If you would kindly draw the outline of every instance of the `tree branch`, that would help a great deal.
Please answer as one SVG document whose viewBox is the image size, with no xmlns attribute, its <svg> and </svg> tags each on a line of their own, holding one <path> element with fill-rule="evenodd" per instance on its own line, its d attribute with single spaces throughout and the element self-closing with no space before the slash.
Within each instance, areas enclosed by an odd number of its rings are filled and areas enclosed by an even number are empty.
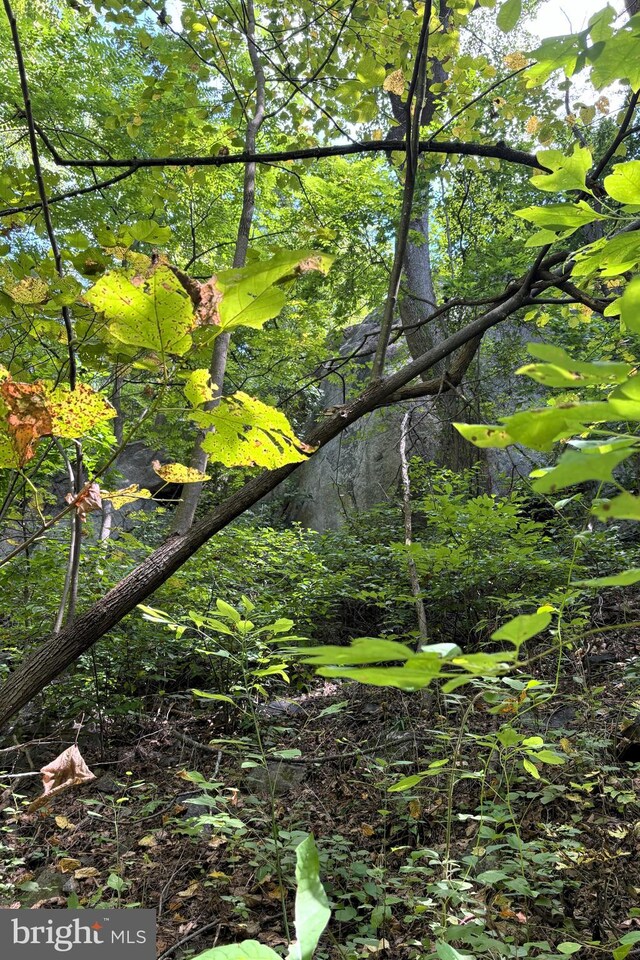
<svg viewBox="0 0 640 960">
<path fill-rule="evenodd" d="M 126 167 L 135 170 L 150 167 L 179 166 L 208 166 L 219 167 L 228 165 L 267 162 L 284 162 L 290 160 L 319 159 L 336 156 L 384 152 L 406 152 L 405 140 L 392 139 L 365 141 L 321 147 L 305 148 L 259 153 L 244 153 L 203 157 L 193 156 L 142 157 L 105 159 L 66 159 L 61 156 L 46 134 L 39 127 L 38 132 L 56 164 L 60 166 L 84 168 L 113 168 Z M 464 155 L 500 159 L 516 164 L 549 172 L 531 153 L 511 148 L 501 142 L 494 144 L 478 144 L 465 142 L 425 140 L 419 142 L 418 149 L 420 153 L 442 153 L 446 155 Z"/>
</svg>

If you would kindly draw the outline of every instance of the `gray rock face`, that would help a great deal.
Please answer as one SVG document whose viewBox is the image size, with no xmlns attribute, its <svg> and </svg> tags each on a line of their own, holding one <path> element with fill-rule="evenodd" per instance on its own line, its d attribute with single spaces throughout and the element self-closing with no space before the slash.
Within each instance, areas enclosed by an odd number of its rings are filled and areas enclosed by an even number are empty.
<svg viewBox="0 0 640 960">
<path fill-rule="evenodd" d="M 402 421 L 407 405 L 376 410 L 328 444 L 296 473 L 296 484 L 287 509 L 287 519 L 319 531 L 339 528 L 351 512 L 366 510 L 395 494 L 400 478 L 399 451 Z M 366 380 L 379 326 L 374 314 L 362 323 L 347 329 L 340 353 L 344 358 L 354 354 L 355 380 L 361 388 Z M 429 408 L 434 405 L 428 401 L 411 405 L 419 413 L 412 417 L 410 456 L 418 455 L 427 460 L 436 458 L 439 444 L 440 423 Z M 324 408 L 345 403 L 342 379 L 329 377 L 322 383 L 322 404 Z M 389 347 L 388 369 L 406 359 L 406 349 L 400 342 Z"/>
<path fill-rule="evenodd" d="M 472 392 L 464 386 L 457 393 L 376 410 L 333 440 L 297 471 L 285 518 L 321 532 L 340 528 L 349 514 L 366 510 L 396 495 L 400 481 L 400 445 L 403 416 L 410 410 L 408 454 L 453 470 L 462 470 L 480 461 L 485 465 L 487 491 L 498 493 L 507 491 L 514 479 L 527 475 L 543 461 L 513 447 L 502 450 L 480 450 L 463 440 L 450 424 L 452 420 L 475 421 L 478 402 L 470 402 Z M 496 416 L 509 414 L 535 404 L 536 389 L 524 378 L 513 378 L 513 363 L 500 361 L 501 348 L 508 345 L 512 357 L 514 342 L 521 345 L 520 356 L 526 357 L 526 344 L 531 332 L 522 324 L 514 322 L 492 330 L 486 337 L 474 376 L 488 384 Z M 347 329 L 340 352 L 345 358 L 355 353 L 352 390 L 365 386 L 379 325 L 375 312 L 362 323 Z M 343 381 L 329 375 L 322 384 L 322 404 L 324 408 L 345 403 Z M 388 348 L 387 370 L 393 370 L 409 358 L 403 339 Z"/>
</svg>

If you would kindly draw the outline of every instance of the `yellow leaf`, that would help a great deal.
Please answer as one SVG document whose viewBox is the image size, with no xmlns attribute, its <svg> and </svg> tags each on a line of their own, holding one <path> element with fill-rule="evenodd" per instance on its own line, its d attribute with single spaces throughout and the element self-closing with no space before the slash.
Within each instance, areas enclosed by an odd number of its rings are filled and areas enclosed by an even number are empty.
<svg viewBox="0 0 640 960">
<path fill-rule="evenodd" d="M 130 503 L 138 499 L 148 499 L 152 496 L 149 490 L 144 488 L 140 489 L 136 483 L 112 492 L 105 491 L 101 491 L 102 499 L 106 499 L 111 501 L 113 509 L 117 510 Z"/>
<path fill-rule="evenodd" d="M 421 803 L 415 799 L 410 801 L 409 806 L 409 812 L 411 817 L 415 819 L 419 819 L 421 815 Z"/>
<path fill-rule="evenodd" d="M 74 824 L 69 821 L 67 817 L 60 815 L 55 817 L 55 822 L 57 826 L 61 829 L 74 829 Z"/>
<path fill-rule="evenodd" d="M 176 463 L 162 464 L 157 460 L 153 460 L 152 465 L 154 470 L 165 482 L 178 484 L 202 482 L 212 479 L 208 475 L 189 467 Z"/>
<path fill-rule="evenodd" d="M 374 833 L 374 829 L 368 824 L 361 824 L 361 830 L 362 834 L 366 837 L 371 837 Z"/>
<path fill-rule="evenodd" d="M 506 55 L 504 58 L 504 64 L 509 70 L 514 71 L 521 69 L 527 65 L 529 61 L 521 52 L 515 52 Z"/>
<path fill-rule="evenodd" d="M 388 92 L 401 96 L 403 94 L 405 86 L 405 80 L 402 68 L 398 69 L 385 77 L 383 84 L 383 89 Z"/>
<path fill-rule="evenodd" d="M 147 835 L 139 840 L 136 844 L 140 847 L 153 847 L 157 846 L 157 842 L 153 836 L 154 835 Z"/>
<path fill-rule="evenodd" d="M 74 879 L 86 879 L 95 877 L 99 876 L 99 871 L 94 867 L 82 867 L 84 868 L 77 869 L 74 873 Z"/>
<path fill-rule="evenodd" d="M 81 867 L 81 863 L 79 860 L 71 858 L 63 858 L 58 861 L 57 866 L 61 873 L 68 873 L 73 872 L 77 869 Z"/>
<path fill-rule="evenodd" d="M 191 898 L 195 896 L 199 893 L 200 889 L 200 883 L 196 880 L 192 880 L 189 884 L 185 890 L 178 892 L 177 896 L 183 899 L 187 899 Z"/>
</svg>

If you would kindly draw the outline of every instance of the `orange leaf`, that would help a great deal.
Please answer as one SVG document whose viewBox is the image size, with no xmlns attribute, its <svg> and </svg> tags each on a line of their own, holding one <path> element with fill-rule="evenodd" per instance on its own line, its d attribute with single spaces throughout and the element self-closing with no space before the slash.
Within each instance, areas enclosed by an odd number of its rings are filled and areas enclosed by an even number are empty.
<svg viewBox="0 0 640 960">
<path fill-rule="evenodd" d="M 41 384 L 37 382 L 32 384 L 16 382 L 12 380 L 5 380 L 0 386 L 0 394 L 8 409 L 7 424 L 21 467 L 34 456 L 36 443 L 40 437 L 50 435 L 52 431 L 52 423 L 46 400 Z"/>
</svg>

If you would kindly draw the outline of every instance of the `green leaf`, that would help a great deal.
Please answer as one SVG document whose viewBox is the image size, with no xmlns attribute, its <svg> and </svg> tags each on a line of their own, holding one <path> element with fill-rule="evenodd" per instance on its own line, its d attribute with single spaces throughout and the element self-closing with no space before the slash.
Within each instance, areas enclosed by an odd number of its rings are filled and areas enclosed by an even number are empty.
<svg viewBox="0 0 640 960">
<path fill-rule="evenodd" d="M 133 278 L 134 282 L 122 273 L 113 272 L 105 275 L 85 294 L 85 298 L 96 310 L 104 314 L 110 334 L 123 343 L 150 349 L 164 358 L 166 354 L 184 355 L 191 346 L 191 338 L 188 332 L 194 324 L 193 306 L 187 293 L 170 269 L 160 265 L 146 278 Z"/>
<path fill-rule="evenodd" d="M 606 402 L 589 402 L 585 403 L 565 403 L 552 407 L 527 410 L 504 418 L 504 428 L 515 441 L 541 451 L 551 450 L 557 440 L 566 439 L 576 433 L 581 426 L 612 419 L 612 410 Z"/>
<path fill-rule="evenodd" d="M 611 198 L 623 204 L 640 204 L 640 160 L 633 160 L 617 164 L 613 169 L 611 174 L 605 178 L 604 183 L 605 189 Z"/>
<path fill-rule="evenodd" d="M 578 943 L 572 942 L 563 942 L 557 945 L 557 950 L 564 955 L 568 956 L 577 952 L 582 949 L 582 945 Z"/>
<path fill-rule="evenodd" d="M 171 239 L 171 229 L 168 227 L 162 227 L 152 220 L 142 220 L 130 225 L 125 226 L 122 231 L 122 235 L 126 243 L 130 244 L 135 241 L 140 242 L 144 242 L 155 245 L 166 245 Z"/>
<path fill-rule="evenodd" d="M 422 689 L 430 684 L 440 673 L 440 666 L 436 663 L 433 670 L 429 672 L 423 669 L 387 667 L 366 667 L 355 669 L 324 667 L 318 668 L 317 673 L 324 677 L 350 679 L 366 684 L 380 687 L 389 686 L 402 690 L 413 691 Z"/>
<path fill-rule="evenodd" d="M 380 638 L 365 638 L 354 639 L 349 647 L 328 645 L 312 648 L 311 654 L 306 648 L 298 648 L 295 652 L 306 654 L 303 658 L 303 662 L 318 665 L 367 664 L 385 661 L 406 661 L 414 656 L 410 648 L 398 642 Z"/>
<path fill-rule="evenodd" d="M 537 158 L 541 165 L 551 170 L 550 174 L 539 174 L 530 178 L 530 182 L 539 189 L 550 192 L 573 190 L 588 191 L 586 185 L 586 175 L 593 163 L 591 152 L 587 148 L 575 145 L 571 156 L 567 157 L 560 150 L 545 150 L 537 152 Z"/>
<path fill-rule="evenodd" d="M 228 618 L 235 624 L 239 623 L 242 619 L 241 614 L 232 606 L 222 599 L 218 598 L 216 601 L 216 606 L 220 614 Z"/>
<path fill-rule="evenodd" d="M 632 585 L 640 581 L 640 569 L 632 568 L 617 574 L 575 582 L 576 586 L 602 587 L 613 586 L 627 586 Z"/>
<path fill-rule="evenodd" d="M 427 774 L 415 774 L 402 778 L 388 788 L 388 792 L 394 793 L 401 792 L 412 788 L 422 782 L 426 775 Z"/>
<path fill-rule="evenodd" d="M 544 742 L 543 738 L 539 736 L 526 737 L 522 742 L 525 747 L 538 749 L 536 748 L 543 746 Z"/>
<path fill-rule="evenodd" d="M 461 953 L 449 944 L 443 941 L 438 941 L 436 944 L 436 953 L 440 960 L 473 960 L 467 955 Z"/>
<path fill-rule="evenodd" d="M 213 411 L 195 410 L 189 416 L 208 431 L 201 446 L 211 459 L 229 466 L 260 466 L 269 469 L 275 469 L 286 464 L 304 461 L 313 450 L 297 439 L 289 422 L 283 413 L 240 391 L 223 399 Z"/>
<path fill-rule="evenodd" d="M 299 275 L 314 270 L 326 275 L 334 259 L 325 253 L 308 250 L 298 251 L 281 251 L 267 261 L 254 262 L 243 268 L 224 271 L 216 276 L 216 286 L 222 294 L 222 299 L 218 306 L 219 319 L 218 332 L 228 332 L 239 326 L 246 326 L 260 330 L 266 322 L 279 314 L 285 303 L 285 295 L 283 289 L 274 285 L 293 279 Z"/>
<path fill-rule="evenodd" d="M 480 448 L 490 447 L 503 448 L 514 442 L 507 432 L 502 427 L 494 425 L 489 426 L 483 425 L 464 424 L 455 422 L 453 425 L 464 438 Z"/>
<path fill-rule="evenodd" d="M 563 69 L 567 77 L 571 77 L 575 70 L 586 37 L 585 33 L 546 38 L 537 48 L 529 53 L 529 57 L 533 58 L 536 62 L 526 70 L 527 83 L 529 87 L 544 82 L 555 70 Z"/>
<path fill-rule="evenodd" d="M 516 373 L 525 373 L 534 379 L 548 386 L 557 386 L 561 387 L 609 384 L 620 383 L 626 379 L 633 368 L 630 364 L 604 361 L 579 361 L 574 359 L 563 349 L 554 345 L 539 343 L 529 343 L 527 347 L 530 354 L 547 362 L 546 366 L 539 364 L 520 368 Z"/>
<path fill-rule="evenodd" d="M 611 481 L 614 468 L 636 452 L 636 447 L 628 445 L 612 450 L 610 444 L 604 444 L 588 451 L 568 451 L 562 455 L 556 467 L 546 470 L 537 470 L 532 472 L 531 477 L 537 477 L 531 487 L 537 492 L 555 494 L 558 490 L 590 480 Z"/>
<path fill-rule="evenodd" d="M 534 779 L 539 780 L 540 778 L 540 774 L 536 766 L 530 759 L 524 758 L 522 762 L 524 768 Z"/>
<path fill-rule="evenodd" d="M 502 880 L 509 878 L 509 874 L 505 873 L 504 871 L 492 869 L 483 872 L 477 875 L 476 879 L 479 883 L 488 884 L 494 884 Z"/>
<path fill-rule="evenodd" d="M 566 203 L 550 204 L 546 206 L 531 206 L 514 211 L 515 215 L 532 223 L 537 226 L 553 231 L 560 238 L 565 238 L 569 236 L 581 227 L 597 220 L 603 220 L 607 217 L 595 212 L 585 201 L 581 200 L 577 203 Z"/>
<path fill-rule="evenodd" d="M 544 763 L 551 765 L 563 765 L 566 761 L 564 757 L 550 750 L 544 749 L 536 752 L 536 759 Z"/>
<path fill-rule="evenodd" d="M 620 943 L 626 945 L 633 945 L 640 942 L 640 931 L 634 931 L 627 933 L 620 938 Z"/>
<path fill-rule="evenodd" d="M 632 948 L 632 944 L 626 944 L 617 947 L 613 951 L 613 956 L 614 960 L 625 960 Z"/>
<path fill-rule="evenodd" d="M 261 944 L 257 941 L 253 940 L 248 940 L 237 944 L 226 946 L 219 946 L 203 952 L 195 957 L 194 960 L 281 960 L 280 956 L 273 950 L 269 947 Z"/>
<path fill-rule="evenodd" d="M 522 0 L 506 0 L 501 5 L 497 15 L 496 21 L 498 26 L 502 32 L 507 33 L 511 31 L 516 25 L 521 15 L 522 5 Z"/>
<path fill-rule="evenodd" d="M 623 519 L 640 521 L 640 497 L 634 495 L 626 491 L 611 500 L 601 500 L 593 505 L 591 512 L 601 520 L 616 519 Z"/>
<path fill-rule="evenodd" d="M 626 328 L 636 333 L 640 333 L 640 276 L 635 276 L 627 285 L 619 301 L 620 313 L 620 317 L 623 324 Z"/>
<path fill-rule="evenodd" d="M 504 747 L 511 747 L 521 742 L 521 735 L 512 727 L 509 725 L 502 728 L 497 734 L 497 738 Z"/>
<path fill-rule="evenodd" d="M 547 612 L 538 612 L 534 614 L 517 616 L 493 633 L 491 639 L 496 640 L 505 640 L 511 643 L 517 648 L 525 641 L 535 636 L 547 628 L 551 621 L 551 614 Z"/>
<path fill-rule="evenodd" d="M 212 388 L 210 373 L 208 369 L 196 369 L 189 373 L 184 389 L 185 395 L 188 401 L 194 408 L 212 400 L 214 396 L 213 386 Z"/>
<path fill-rule="evenodd" d="M 574 277 L 585 277 L 596 274 L 604 278 L 616 277 L 635 268 L 640 261 L 640 233 L 636 231 L 619 235 L 609 240 L 601 239 L 579 250 L 575 255 L 575 261 L 572 273 Z"/>
<path fill-rule="evenodd" d="M 194 696 L 204 699 L 215 700 L 231 704 L 233 705 L 234 701 L 231 697 L 221 694 L 215 693 L 211 693 L 193 688 L 191 691 Z"/>
<path fill-rule="evenodd" d="M 615 34 L 607 40 L 594 44 L 587 53 L 588 58 L 593 64 L 590 77 L 592 83 L 598 90 L 608 86 L 614 82 L 624 79 L 628 80 L 634 93 L 640 89 L 640 58 L 638 54 L 638 36 L 640 29 L 640 17 L 634 16 Z"/>
<path fill-rule="evenodd" d="M 382 85 L 386 76 L 386 70 L 384 66 L 378 63 L 374 57 L 368 54 L 359 61 L 357 69 L 357 79 L 368 89 L 374 88 Z"/>
<path fill-rule="evenodd" d="M 312 834 L 296 848 L 296 872 L 297 888 L 295 906 L 295 917 L 296 941 L 290 945 L 288 960 L 310 960 L 330 917 L 331 912 L 327 898 L 319 876 L 319 857 Z"/>
</svg>

